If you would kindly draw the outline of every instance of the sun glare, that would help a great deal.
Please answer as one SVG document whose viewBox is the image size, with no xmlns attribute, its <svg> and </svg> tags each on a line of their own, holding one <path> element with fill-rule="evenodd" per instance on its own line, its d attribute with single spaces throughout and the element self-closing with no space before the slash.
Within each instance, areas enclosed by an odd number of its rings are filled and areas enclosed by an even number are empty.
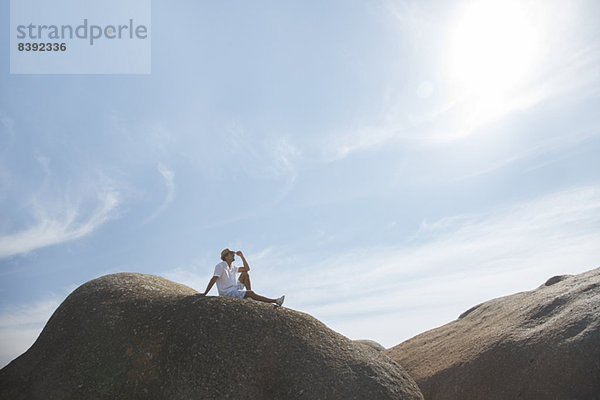
<svg viewBox="0 0 600 400">
<path fill-rule="evenodd" d="M 454 28 L 449 49 L 449 74 L 453 81 L 468 94 L 500 96 L 513 90 L 526 79 L 534 64 L 538 45 L 536 30 L 528 13 L 532 11 L 524 8 L 524 2 L 489 0 L 471 2 Z"/>
</svg>

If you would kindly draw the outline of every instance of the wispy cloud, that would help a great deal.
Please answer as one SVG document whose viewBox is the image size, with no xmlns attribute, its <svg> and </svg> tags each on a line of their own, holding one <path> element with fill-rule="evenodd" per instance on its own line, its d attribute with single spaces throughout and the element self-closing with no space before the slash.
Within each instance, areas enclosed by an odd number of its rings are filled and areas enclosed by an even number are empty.
<svg viewBox="0 0 600 400">
<path fill-rule="evenodd" d="M 175 196 L 175 185 L 174 180 L 175 174 L 173 170 L 170 169 L 165 165 L 159 162 L 158 167 L 158 171 L 163 178 L 167 190 L 167 194 L 165 199 L 161 207 L 161 208 L 165 208 L 174 200 Z"/>
<path fill-rule="evenodd" d="M 520 111 L 531 109 L 553 99 L 560 98 L 580 100 L 597 96 L 600 86 L 597 71 L 600 49 L 595 42 L 590 45 L 589 34 L 580 22 L 586 13 L 594 13 L 585 7 L 567 6 L 562 2 L 541 3 L 537 2 L 520 2 L 519 6 L 534 19 L 540 41 L 534 68 L 506 92 L 484 91 L 480 93 L 470 93 L 446 76 L 447 61 L 442 54 L 450 47 L 447 42 L 458 17 L 443 7 L 434 10 L 421 2 L 400 2 L 389 0 L 382 7 L 382 20 L 395 19 L 395 28 L 399 37 L 427 52 L 416 49 L 410 62 L 419 73 L 412 77 L 408 70 L 399 82 L 390 81 L 387 86 L 399 88 L 382 107 L 371 115 L 362 115 L 359 122 L 325 136 L 325 159 L 338 160 L 357 152 L 368 151 L 390 145 L 411 143 L 436 145 L 463 140 L 480 131 L 490 124 L 506 118 Z M 425 103 L 417 96 L 418 90 L 404 83 L 414 79 L 416 88 L 424 81 L 439 89 L 429 95 Z M 492 84 L 498 81 L 498 76 L 490 75 L 485 82 Z M 389 61 L 404 64 L 406 59 Z M 518 65 L 520 61 L 512 60 L 511 65 Z M 556 32 L 561 32 L 562 37 L 558 37 Z"/>
<path fill-rule="evenodd" d="M 233 157 L 227 159 L 229 163 L 232 159 L 236 159 L 242 169 L 250 176 L 262 179 L 277 179 L 296 175 L 296 164 L 302 153 L 292 142 L 291 138 L 283 132 L 255 132 L 236 121 L 231 121 L 226 129 L 225 139 Z"/>
<path fill-rule="evenodd" d="M 343 254 L 325 255 L 319 262 L 282 257 L 283 251 L 268 252 L 262 257 L 260 275 L 254 280 L 262 284 L 257 290 L 272 293 L 287 292 L 289 306 L 308 312 L 342 333 L 354 338 L 369 337 L 390 346 L 421 332 L 456 318 L 461 312 L 478 303 L 496 297 L 534 288 L 551 275 L 580 272 L 599 266 L 600 256 L 600 187 L 583 187 L 564 191 L 480 214 L 456 216 L 429 223 L 425 220 L 410 245 L 377 247 L 357 249 Z"/>
<path fill-rule="evenodd" d="M 164 164 L 159 162 L 157 169 L 159 173 L 163 179 L 164 184 L 166 188 L 166 196 L 161 204 L 152 215 L 145 220 L 146 223 L 156 218 L 164 212 L 175 199 L 175 172 Z"/>
<path fill-rule="evenodd" d="M 0 114 L 0 125 L 2 128 L 0 132 L 5 133 L 11 138 L 15 136 L 14 125 L 15 125 L 14 120 L 9 117 L 5 115 Z"/>
<path fill-rule="evenodd" d="M 84 207 L 79 204 L 72 204 L 68 201 L 56 210 L 56 207 L 48 208 L 38 203 L 33 205 L 31 212 L 35 222 L 29 227 L 20 231 L 0 236 L 0 258 L 4 258 L 19 254 L 23 254 L 41 248 L 75 240 L 90 234 L 114 216 L 120 200 L 119 192 L 111 188 L 107 188 L 97 194 L 97 206 L 90 212 L 86 212 Z"/>
<path fill-rule="evenodd" d="M 590 98 L 597 95 L 600 86 L 595 69 L 600 57 L 600 48 L 586 48 L 562 50 L 563 58 L 546 60 L 548 66 L 541 68 L 536 75 L 513 91 L 497 97 L 485 94 L 476 96 L 459 94 L 442 107 L 442 110 L 431 113 L 427 118 L 423 118 L 423 122 L 442 122 L 450 128 L 445 132 L 434 135 L 433 139 L 440 142 L 459 140 L 467 137 L 489 124 L 502 119 L 516 112 L 532 108 L 546 101 L 560 97 L 581 99 Z"/>
<path fill-rule="evenodd" d="M 600 136 L 600 132 L 594 129 L 569 129 L 561 135 L 551 137 L 545 136 L 544 141 L 517 149 L 508 156 L 494 161 L 490 160 L 486 166 L 475 170 L 463 175 L 456 177 L 450 180 L 454 182 L 471 179 L 475 177 L 487 174 L 503 168 L 513 163 L 530 158 L 543 156 L 543 161 L 535 163 L 526 170 L 531 171 L 552 163 L 558 159 L 566 157 L 572 149 L 578 146 L 582 146 L 586 143 Z"/>
</svg>

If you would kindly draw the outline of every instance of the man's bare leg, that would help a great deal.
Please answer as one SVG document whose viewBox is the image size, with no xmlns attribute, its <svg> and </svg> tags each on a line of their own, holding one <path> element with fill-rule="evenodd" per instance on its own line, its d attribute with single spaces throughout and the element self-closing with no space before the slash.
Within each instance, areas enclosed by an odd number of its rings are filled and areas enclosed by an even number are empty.
<svg viewBox="0 0 600 400">
<path fill-rule="evenodd" d="M 251 284 L 249 275 L 247 271 L 245 271 L 241 273 L 239 278 L 238 280 L 245 286 L 247 290 L 251 290 Z"/>
<path fill-rule="evenodd" d="M 245 298 L 250 298 L 259 301 L 269 303 L 275 303 L 277 299 L 273 299 L 261 296 L 250 290 L 249 290 L 247 291 L 246 291 L 244 299 Z"/>
</svg>

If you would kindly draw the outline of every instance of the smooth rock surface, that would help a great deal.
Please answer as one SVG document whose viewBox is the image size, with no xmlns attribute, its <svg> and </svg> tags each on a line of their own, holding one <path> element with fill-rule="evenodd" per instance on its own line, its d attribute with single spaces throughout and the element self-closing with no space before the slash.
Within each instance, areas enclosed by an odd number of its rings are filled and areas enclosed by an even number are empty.
<svg viewBox="0 0 600 400">
<path fill-rule="evenodd" d="M 400 366 L 380 352 L 352 341 L 333 331 L 311 316 L 285 308 L 276 308 L 269 304 L 221 297 L 199 297 L 194 289 L 154 276 L 128 273 L 106 276 L 86 283 L 73 292 L 54 313 L 36 342 L 28 351 L 0 371 L 0 399 L 186 399 L 423 399 L 415 383 Z"/>
<path fill-rule="evenodd" d="M 426 400 L 480 399 L 497 400 L 514 399 L 600 399 L 600 268 L 574 276 L 559 276 L 551 278 L 535 290 L 489 301 L 467 310 L 455 321 L 417 336 L 386 351 L 389 356 L 405 367 L 418 383 Z"/>
</svg>

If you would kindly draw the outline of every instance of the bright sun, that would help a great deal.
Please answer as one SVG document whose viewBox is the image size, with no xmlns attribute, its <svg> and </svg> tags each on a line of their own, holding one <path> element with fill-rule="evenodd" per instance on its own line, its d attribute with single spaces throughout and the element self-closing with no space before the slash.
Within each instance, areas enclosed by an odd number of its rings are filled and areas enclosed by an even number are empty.
<svg viewBox="0 0 600 400">
<path fill-rule="evenodd" d="M 527 77 L 536 61 L 538 45 L 538 35 L 531 19 L 531 10 L 524 9 L 523 2 L 504 0 L 483 0 L 470 3 L 459 20 L 450 39 L 448 69 L 450 77 L 460 88 L 463 93 L 480 97 L 503 97 L 518 87 Z"/>
</svg>

